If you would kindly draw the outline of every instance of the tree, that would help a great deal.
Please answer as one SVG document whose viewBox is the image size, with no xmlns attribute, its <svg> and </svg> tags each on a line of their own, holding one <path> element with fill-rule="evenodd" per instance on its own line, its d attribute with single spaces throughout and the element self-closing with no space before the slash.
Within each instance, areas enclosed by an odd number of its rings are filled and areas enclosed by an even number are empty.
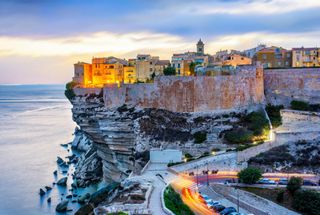
<svg viewBox="0 0 320 215">
<path fill-rule="evenodd" d="M 257 182 L 262 176 L 262 175 L 261 171 L 257 168 L 250 167 L 243 170 L 238 173 L 238 177 L 240 181 L 241 182 L 247 184 L 253 184 Z"/>
<path fill-rule="evenodd" d="M 166 67 L 163 72 L 165 74 L 163 75 L 169 76 L 176 75 L 176 71 L 174 67 L 168 66 L 170 67 Z"/>
<path fill-rule="evenodd" d="M 291 177 L 287 185 L 287 190 L 292 194 L 293 194 L 298 190 L 300 189 L 302 185 L 303 179 L 299 177 Z"/>
<path fill-rule="evenodd" d="M 311 215 L 319 215 L 320 201 L 320 193 L 316 192 L 317 191 L 305 190 L 298 190 L 294 195 L 292 203 L 292 206 L 300 212 Z"/>
</svg>

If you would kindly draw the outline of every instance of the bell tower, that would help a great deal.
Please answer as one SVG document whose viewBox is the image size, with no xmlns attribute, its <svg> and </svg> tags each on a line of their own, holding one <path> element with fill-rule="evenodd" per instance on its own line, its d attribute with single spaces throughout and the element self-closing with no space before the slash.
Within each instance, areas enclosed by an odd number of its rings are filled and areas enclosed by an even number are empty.
<svg viewBox="0 0 320 215">
<path fill-rule="evenodd" d="M 202 38 L 200 38 L 197 44 L 197 54 L 200 55 L 204 55 L 204 44 L 201 39 Z"/>
</svg>

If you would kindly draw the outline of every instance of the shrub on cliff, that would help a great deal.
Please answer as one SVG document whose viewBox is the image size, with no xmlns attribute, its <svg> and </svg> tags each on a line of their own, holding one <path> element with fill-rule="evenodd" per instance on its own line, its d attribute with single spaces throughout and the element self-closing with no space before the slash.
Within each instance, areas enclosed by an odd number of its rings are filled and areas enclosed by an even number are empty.
<svg viewBox="0 0 320 215">
<path fill-rule="evenodd" d="M 76 83 L 72 81 L 73 82 L 68 82 L 66 85 L 65 93 L 64 91 L 66 97 L 70 100 L 71 100 L 76 96 L 73 90 L 73 88 L 77 85 Z"/>
<path fill-rule="evenodd" d="M 280 114 L 280 110 L 284 108 L 284 106 L 282 105 L 274 106 L 270 104 L 269 103 L 266 107 L 266 110 L 270 119 L 271 123 L 274 128 L 279 127 L 282 123 L 281 115 Z"/>
<path fill-rule="evenodd" d="M 176 71 L 174 67 L 168 66 L 170 67 L 165 68 L 163 71 L 164 75 L 169 76 L 171 76 L 176 75 Z"/>
<path fill-rule="evenodd" d="M 238 177 L 241 183 L 249 184 L 253 184 L 257 182 L 262 176 L 262 175 L 261 171 L 257 168 L 250 167 L 243 170 L 242 170 L 238 173 Z"/>
<path fill-rule="evenodd" d="M 299 190 L 294 194 L 292 205 L 295 209 L 304 214 L 313 215 L 319 215 L 320 203 L 320 193 L 316 192 L 318 191 L 308 190 Z"/>
<path fill-rule="evenodd" d="M 257 112 L 252 112 L 244 117 L 243 122 L 249 130 L 253 131 L 253 135 L 256 136 L 266 136 L 269 130 L 269 123 L 264 113 L 265 112 L 259 111 Z"/>
<path fill-rule="evenodd" d="M 248 143 L 252 142 L 253 138 L 253 132 L 244 128 L 236 128 L 238 129 L 233 129 L 225 132 L 225 134 L 224 138 L 229 142 L 235 144 Z"/>
<path fill-rule="evenodd" d="M 289 104 L 291 104 L 291 108 L 295 110 L 308 111 L 310 110 L 310 107 L 308 103 L 303 101 L 294 100 Z"/>
<path fill-rule="evenodd" d="M 287 185 L 287 190 L 292 194 L 293 194 L 298 190 L 301 188 L 303 181 L 303 179 L 299 177 L 291 177 Z"/>
<path fill-rule="evenodd" d="M 204 131 L 199 131 L 195 133 L 194 134 L 194 142 L 198 144 L 202 143 L 207 140 L 207 133 Z"/>
</svg>

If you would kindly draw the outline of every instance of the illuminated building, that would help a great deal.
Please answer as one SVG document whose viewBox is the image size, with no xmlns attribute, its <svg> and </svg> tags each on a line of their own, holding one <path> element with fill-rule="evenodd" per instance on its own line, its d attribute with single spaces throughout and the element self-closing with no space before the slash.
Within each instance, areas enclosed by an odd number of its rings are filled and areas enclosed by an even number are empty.
<svg viewBox="0 0 320 215">
<path fill-rule="evenodd" d="M 305 48 L 301 47 L 303 48 L 293 48 L 292 51 L 292 67 L 316 67 L 320 66 L 320 49 L 318 48 Z"/>
</svg>

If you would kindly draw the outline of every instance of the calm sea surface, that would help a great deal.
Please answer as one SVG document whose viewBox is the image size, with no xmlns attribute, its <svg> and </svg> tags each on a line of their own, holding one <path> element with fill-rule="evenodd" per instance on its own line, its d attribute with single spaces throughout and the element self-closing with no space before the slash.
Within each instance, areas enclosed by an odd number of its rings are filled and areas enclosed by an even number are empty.
<svg viewBox="0 0 320 215">
<path fill-rule="evenodd" d="M 76 125 L 72 120 L 71 110 L 71 106 L 64 96 L 64 85 L 0 85 L 0 214 L 3 215 L 27 214 L 25 215 L 51 214 L 55 214 L 55 207 L 61 198 L 60 193 L 68 194 L 68 188 L 64 189 L 59 189 L 55 188 L 41 199 L 38 193 L 40 188 L 48 185 L 52 186 L 52 183 L 58 179 L 53 176 L 53 171 L 57 169 L 56 159 L 57 155 L 64 157 L 68 155 L 67 150 L 59 145 L 72 141 L 72 134 Z M 47 204 L 47 198 L 52 196 L 52 204 Z M 77 208 L 76 203 L 70 204 L 70 208 Z M 63 174 L 59 173 L 57 178 L 61 178 Z"/>
</svg>

